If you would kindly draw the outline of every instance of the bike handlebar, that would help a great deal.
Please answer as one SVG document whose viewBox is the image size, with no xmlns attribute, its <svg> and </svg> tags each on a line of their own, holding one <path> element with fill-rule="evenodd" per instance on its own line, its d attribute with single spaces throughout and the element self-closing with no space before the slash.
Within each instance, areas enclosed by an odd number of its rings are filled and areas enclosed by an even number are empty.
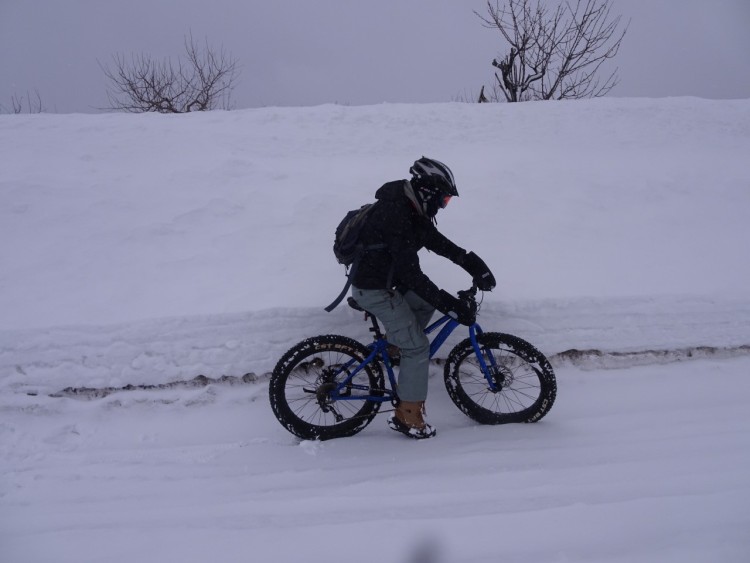
<svg viewBox="0 0 750 563">
<path fill-rule="evenodd" d="M 465 290 L 461 290 L 457 292 L 458 297 L 462 299 L 468 298 L 475 300 L 476 294 L 478 290 L 476 283 L 473 283 L 470 289 Z"/>
<path fill-rule="evenodd" d="M 465 290 L 461 290 L 457 292 L 459 300 L 466 302 L 474 311 L 475 315 L 478 312 L 481 303 L 478 303 L 476 297 L 478 290 L 476 283 L 473 283 L 470 289 Z"/>
</svg>

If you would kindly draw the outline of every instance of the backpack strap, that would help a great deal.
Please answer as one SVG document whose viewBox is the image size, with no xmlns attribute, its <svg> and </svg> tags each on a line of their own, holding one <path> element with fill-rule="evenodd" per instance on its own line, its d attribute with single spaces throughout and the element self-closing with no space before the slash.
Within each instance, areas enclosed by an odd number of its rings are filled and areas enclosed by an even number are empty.
<svg viewBox="0 0 750 563">
<path fill-rule="evenodd" d="M 343 289 L 333 302 L 327 306 L 324 310 L 330 313 L 339 305 L 346 295 L 351 285 L 351 280 L 347 275 L 347 280 Z"/>
<path fill-rule="evenodd" d="M 346 277 L 346 282 L 344 287 L 340 293 L 331 304 L 328 305 L 324 310 L 329 313 L 333 311 L 341 302 L 343 300 L 352 284 L 352 278 L 359 264 L 362 254 L 362 252 L 355 260 L 352 265 Z"/>
<path fill-rule="evenodd" d="M 358 254 L 351 266 L 346 276 L 347 280 L 343 289 L 333 302 L 323 309 L 327 312 L 332 312 L 341 302 L 343 300 L 352 284 L 352 280 L 357 270 L 362 257 L 368 250 L 379 250 L 387 248 L 386 243 L 379 243 L 364 247 Z M 392 265 L 389 271 L 388 280 L 388 285 L 390 286 L 393 277 L 394 265 Z"/>
</svg>

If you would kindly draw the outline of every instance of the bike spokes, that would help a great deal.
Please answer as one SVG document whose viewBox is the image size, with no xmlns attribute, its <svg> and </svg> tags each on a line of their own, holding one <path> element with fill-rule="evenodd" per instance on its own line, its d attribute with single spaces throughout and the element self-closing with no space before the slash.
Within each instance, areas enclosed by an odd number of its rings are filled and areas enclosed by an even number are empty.
<svg viewBox="0 0 750 563">
<path fill-rule="evenodd" d="M 350 435 L 363 429 L 377 413 L 380 403 L 367 398 L 382 396 L 383 376 L 377 363 L 362 364 L 369 353 L 364 346 L 346 337 L 331 335 L 305 340 L 288 351 L 278 363 L 272 375 L 269 393 L 274 413 L 281 423 L 297 436 L 308 439 L 327 439 Z"/>
<path fill-rule="evenodd" d="M 498 333 L 485 333 L 478 337 L 479 351 L 467 340 L 457 346 L 450 355 L 445 370 L 445 382 L 451 399 L 469 416 L 482 423 L 495 424 L 511 422 L 527 422 L 539 420 L 550 409 L 556 393 L 554 374 L 546 358 L 529 344 L 515 337 Z"/>
</svg>

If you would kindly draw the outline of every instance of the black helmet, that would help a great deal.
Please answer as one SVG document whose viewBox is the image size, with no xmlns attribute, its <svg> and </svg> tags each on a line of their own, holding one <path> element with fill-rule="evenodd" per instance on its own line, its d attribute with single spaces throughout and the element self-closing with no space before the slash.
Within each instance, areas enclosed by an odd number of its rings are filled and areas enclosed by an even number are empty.
<svg viewBox="0 0 750 563">
<path fill-rule="evenodd" d="M 446 206 L 451 197 L 459 195 L 452 172 L 446 165 L 436 160 L 423 156 L 414 163 L 410 170 L 412 177 L 411 183 L 425 213 L 430 217 L 434 217 L 438 210 Z"/>
<path fill-rule="evenodd" d="M 438 191 L 441 195 L 455 196 L 459 196 L 456 186 L 453 174 L 449 168 L 444 164 L 436 160 L 429 158 L 423 156 L 413 164 L 409 171 L 413 175 L 412 184 L 421 189 L 426 188 Z"/>
</svg>

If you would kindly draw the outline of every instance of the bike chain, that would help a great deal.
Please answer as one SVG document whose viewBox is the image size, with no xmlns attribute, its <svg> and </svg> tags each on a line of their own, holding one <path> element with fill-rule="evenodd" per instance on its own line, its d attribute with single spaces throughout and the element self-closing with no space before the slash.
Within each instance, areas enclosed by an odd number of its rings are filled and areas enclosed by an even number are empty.
<svg viewBox="0 0 750 563">
<path fill-rule="evenodd" d="M 394 404 L 394 408 L 386 409 L 385 410 L 381 409 L 380 408 L 376 414 L 376 416 L 381 414 L 393 412 L 396 412 L 396 409 Z M 348 421 L 367 418 L 370 416 L 368 415 L 356 415 L 347 419 L 347 422 Z M 393 401 L 391 401 L 392 406 L 393 405 Z M 381 403 L 382 404 L 385 402 Z"/>
</svg>

